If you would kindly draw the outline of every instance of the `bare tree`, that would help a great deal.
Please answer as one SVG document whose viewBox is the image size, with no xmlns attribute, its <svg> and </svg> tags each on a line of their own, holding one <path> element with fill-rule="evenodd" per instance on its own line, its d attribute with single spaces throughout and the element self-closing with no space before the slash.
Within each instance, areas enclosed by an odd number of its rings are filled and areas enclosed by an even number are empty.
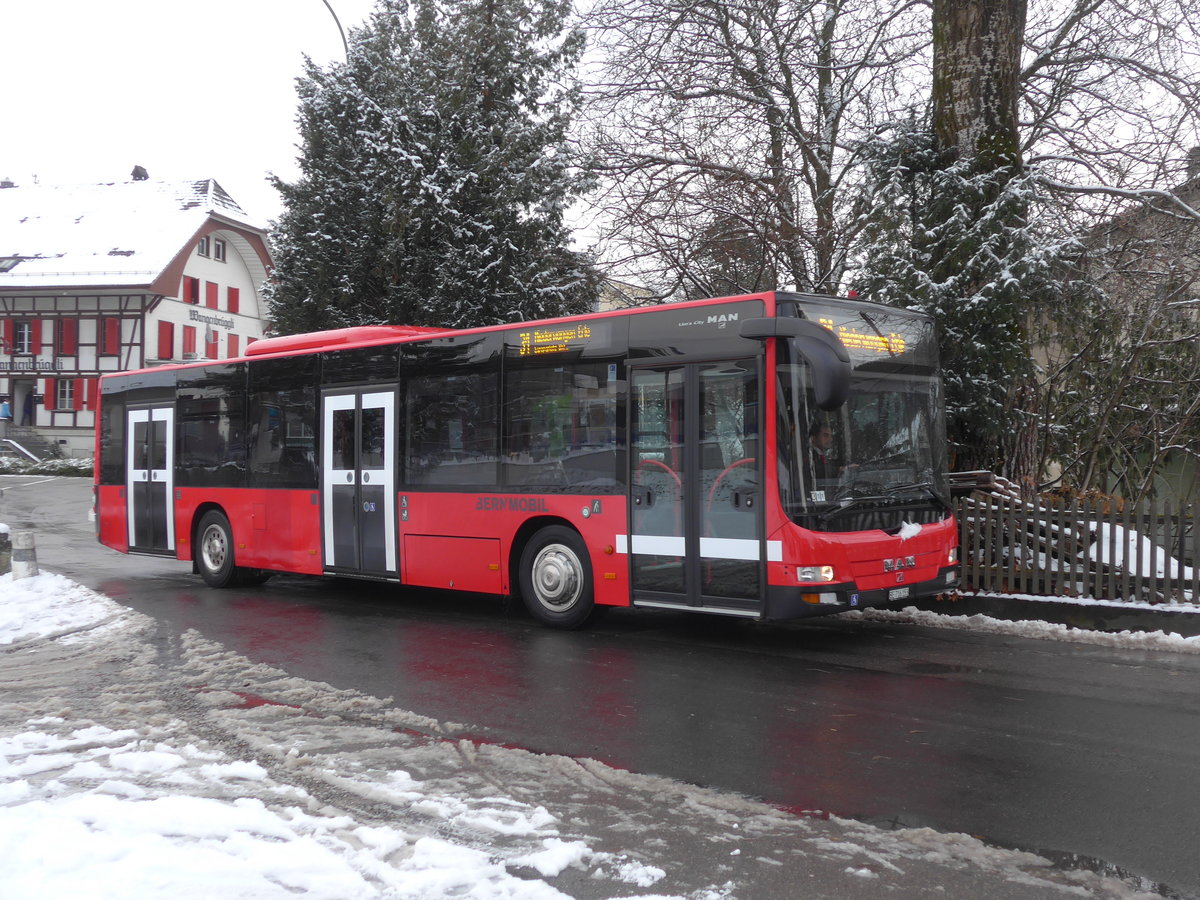
<svg viewBox="0 0 1200 900">
<path fill-rule="evenodd" d="M 1200 223 L 1185 217 L 1166 216 L 1149 207 L 1137 207 L 1096 227 L 1085 238 L 1084 264 L 1098 301 L 1073 308 L 1071 317 L 1058 316 L 1053 324 L 1054 340 L 1046 342 L 1046 370 L 1042 387 L 1048 414 L 1057 431 L 1046 434 L 1047 457 L 1060 464 L 1064 481 L 1083 491 L 1099 490 L 1139 499 L 1166 486 L 1183 497 L 1195 491 L 1200 470 L 1200 300 Z M 1200 195 L 1199 180 L 1184 185 L 1178 192 L 1186 203 Z"/>
<path fill-rule="evenodd" d="M 879 160 L 877 137 L 898 121 L 901 140 L 911 139 L 913 122 L 932 131 L 942 152 L 1013 170 L 1021 196 L 994 199 L 988 215 L 1017 211 L 1005 229 L 1010 252 L 1041 257 L 1034 269 L 1048 290 L 1032 292 L 1022 327 L 1037 324 L 1036 382 L 1025 367 L 1003 398 L 993 379 L 991 405 L 1012 418 L 1002 454 L 1009 472 L 1030 482 L 1040 463 L 1058 459 L 1071 480 L 1141 492 L 1154 482 L 1153 459 L 1172 465 L 1194 445 L 1195 411 L 1175 399 L 1193 387 L 1185 368 L 1164 361 L 1189 349 L 1187 315 L 1195 315 L 1195 232 L 1169 247 L 1161 229 L 1133 244 L 1092 240 L 1107 224 L 1146 214 L 1179 226 L 1200 219 L 1197 195 L 1181 192 L 1187 148 L 1200 143 L 1200 7 L 1192 0 L 780 0 L 598 0 L 589 24 L 600 61 L 589 106 L 587 138 L 600 153 L 607 260 L 664 296 L 714 295 L 775 287 L 837 292 L 878 246 L 879 234 L 864 243 L 864 204 L 886 204 L 903 190 L 858 190 Z M 971 217 L 958 208 L 932 209 L 920 190 L 892 233 L 913 237 L 909 252 L 895 257 L 909 267 L 908 286 L 930 282 L 921 256 Z M 945 257 L 939 289 L 951 310 L 954 290 L 969 304 L 998 281 L 970 285 L 962 275 L 993 251 L 984 244 L 973 248 L 969 267 Z M 986 60 L 1005 59 L 1004 76 L 971 96 L 971 74 Z M 890 183 L 895 189 L 922 177 L 900 151 Z M 1178 329 L 1139 331 L 1134 324 L 1170 320 Z M 1173 265 L 1141 266 L 1161 251 Z M 970 371 L 952 373 L 964 387 L 973 383 Z M 1020 236 L 1022 202 L 1030 226 Z"/>
<path fill-rule="evenodd" d="M 954 118 L 979 113 L 996 98 L 979 94 L 979 107 L 955 106 L 949 91 L 982 62 L 1024 44 L 1020 67 L 1002 83 L 1006 116 L 1018 96 L 1019 147 L 1003 150 L 1035 169 L 1045 185 L 1074 199 L 1065 229 L 1082 232 L 1129 200 L 1179 206 L 1169 187 L 1182 179 L 1183 149 L 1200 138 L 1196 130 L 1200 96 L 1200 43 L 1195 0 L 1039 0 L 978 3 L 938 1 L 946 28 L 963 28 L 955 41 L 967 51 L 933 83 L 933 0 L 598 0 L 588 23 L 600 62 L 589 103 L 590 139 L 600 151 L 607 190 L 597 202 L 607 215 L 610 257 L 652 276 L 661 293 L 703 293 L 715 285 L 690 269 L 706 233 L 732 234 L 761 243 L 769 284 L 835 291 L 843 281 L 857 235 L 852 190 L 862 178 L 862 141 L 886 124 L 919 112 L 933 98 L 939 128 L 958 129 L 948 146 L 971 132 Z"/>
<path fill-rule="evenodd" d="M 863 0 L 600 0 L 590 22 L 604 61 L 603 75 L 591 102 L 591 139 L 601 158 L 607 189 L 602 201 L 610 226 L 607 236 L 627 267 L 639 267 L 663 294 L 722 293 L 767 285 L 833 292 L 840 287 L 854 233 L 849 186 L 857 176 L 857 147 L 872 128 L 896 115 L 919 96 L 912 87 L 927 81 L 927 14 L 922 4 Z M 697 257 L 720 258 L 731 237 L 744 248 L 756 242 L 761 248 L 753 265 L 735 265 L 713 277 L 713 267 L 696 267 Z"/>
<path fill-rule="evenodd" d="M 1200 105 L 1200 8 L 1191 0 L 1032 0 L 1025 32 L 1026 47 L 1021 75 L 1022 105 L 1021 119 L 1022 147 L 1029 164 L 1037 168 L 1047 183 L 1061 190 L 1090 197 L 1082 209 L 1085 217 L 1105 217 L 1112 211 L 1101 203 L 1104 198 L 1124 204 L 1136 199 L 1180 208 L 1171 198 L 1170 188 L 1185 180 L 1185 149 L 1196 142 Z"/>
<path fill-rule="evenodd" d="M 1079 243 L 1079 270 L 1060 273 L 1089 283 L 1079 302 L 1041 311 L 1046 331 L 1041 352 L 1042 462 L 1061 466 L 1061 480 L 1077 489 L 1106 491 L 1139 498 L 1163 487 L 1166 476 L 1176 494 L 1196 493 L 1200 442 L 1197 369 L 1200 309 L 1195 301 L 1200 280 L 1200 163 L 1194 146 L 1200 138 L 1200 9 L 1189 0 L 1031 0 L 1021 81 L 1023 151 L 1042 184 L 1055 195 L 1062 235 L 1075 234 Z"/>
</svg>

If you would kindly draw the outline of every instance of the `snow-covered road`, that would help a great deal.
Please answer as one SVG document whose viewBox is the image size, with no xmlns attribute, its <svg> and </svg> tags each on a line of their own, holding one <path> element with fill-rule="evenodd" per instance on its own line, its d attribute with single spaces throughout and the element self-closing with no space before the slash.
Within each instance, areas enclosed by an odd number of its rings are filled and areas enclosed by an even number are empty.
<svg viewBox="0 0 1200 900">
<path fill-rule="evenodd" d="M 715 898 L 983 896 L 994 897 L 1139 896 L 1139 884 L 1086 871 L 1066 871 L 1033 854 L 991 848 L 970 837 L 916 829 L 885 831 L 848 820 L 797 817 L 737 796 L 618 770 L 595 761 L 543 755 L 444 736 L 461 728 L 394 708 L 388 699 L 339 690 L 251 662 L 190 631 L 182 636 L 178 664 L 164 665 L 153 646 L 154 622 L 60 576 L 44 574 L 31 579 L 0 578 L 0 897 L 12 898 L 376 898 Z"/>
</svg>

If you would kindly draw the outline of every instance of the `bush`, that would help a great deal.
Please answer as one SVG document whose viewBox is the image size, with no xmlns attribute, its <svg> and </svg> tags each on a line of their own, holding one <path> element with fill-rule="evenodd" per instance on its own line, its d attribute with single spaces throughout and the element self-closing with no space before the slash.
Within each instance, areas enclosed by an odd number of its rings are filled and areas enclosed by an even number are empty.
<svg viewBox="0 0 1200 900">
<path fill-rule="evenodd" d="M 94 470 L 94 460 L 90 458 L 64 459 L 50 459 L 36 463 L 14 457 L 0 457 L 0 474 L 23 474 L 77 477 L 92 477 Z"/>
</svg>

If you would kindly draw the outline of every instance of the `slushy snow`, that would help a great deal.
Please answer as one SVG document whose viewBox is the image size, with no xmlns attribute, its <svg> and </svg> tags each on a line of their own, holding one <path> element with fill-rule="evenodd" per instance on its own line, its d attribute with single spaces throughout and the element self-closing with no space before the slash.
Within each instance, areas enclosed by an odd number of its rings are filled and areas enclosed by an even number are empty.
<svg viewBox="0 0 1200 900">
<path fill-rule="evenodd" d="M 971 837 L 918 829 L 888 831 L 837 817 L 802 818 L 745 798 L 611 768 L 595 761 L 540 754 L 449 737 L 449 727 L 378 698 L 296 678 L 239 656 L 191 631 L 180 637 L 168 663 L 155 641 L 155 622 L 57 574 L 18 580 L 0 575 L 0 896 L 8 900 L 195 898 L 480 898 L 486 900 L 631 897 L 715 900 L 806 895 L 850 897 L 903 896 L 1138 897 L 1138 884 L 1097 873 L 1056 868 L 1039 856 L 991 847 Z M 1065 636 L 1027 622 L 1036 636 Z M 1169 649 L 1195 649 L 1194 639 L 1178 640 Z M 914 621 L 936 624 L 927 615 L 909 611 Z"/>
</svg>

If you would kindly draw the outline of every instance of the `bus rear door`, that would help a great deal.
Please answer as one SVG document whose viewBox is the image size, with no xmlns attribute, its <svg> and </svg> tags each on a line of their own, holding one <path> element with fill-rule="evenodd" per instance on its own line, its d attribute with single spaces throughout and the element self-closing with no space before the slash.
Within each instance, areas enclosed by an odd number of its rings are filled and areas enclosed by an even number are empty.
<svg viewBox="0 0 1200 900">
<path fill-rule="evenodd" d="M 759 428 L 757 361 L 751 360 L 631 368 L 630 536 L 629 547 L 634 605 L 691 608 L 736 615 L 758 616 L 765 573 L 761 488 L 763 468 L 757 439 Z"/>
<path fill-rule="evenodd" d="M 322 400 L 322 519 L 325 568 L 330 571 L 393 578 L 397 576 L 396 497 L 394 488 L 395 454 L 394 446 L 396 397 L 395 390 L 371 390 L 328 392 Z"/>
<path fill-rule="evenodd" d="M 126 478 L 128 538 L 130 550 L 142 552 L 167 553 L 175 550 L 173 490 L 174 449 L 174 408 L 169 406 L 128 410 L 127 431 L 128 436 Z"/>
</svg>

